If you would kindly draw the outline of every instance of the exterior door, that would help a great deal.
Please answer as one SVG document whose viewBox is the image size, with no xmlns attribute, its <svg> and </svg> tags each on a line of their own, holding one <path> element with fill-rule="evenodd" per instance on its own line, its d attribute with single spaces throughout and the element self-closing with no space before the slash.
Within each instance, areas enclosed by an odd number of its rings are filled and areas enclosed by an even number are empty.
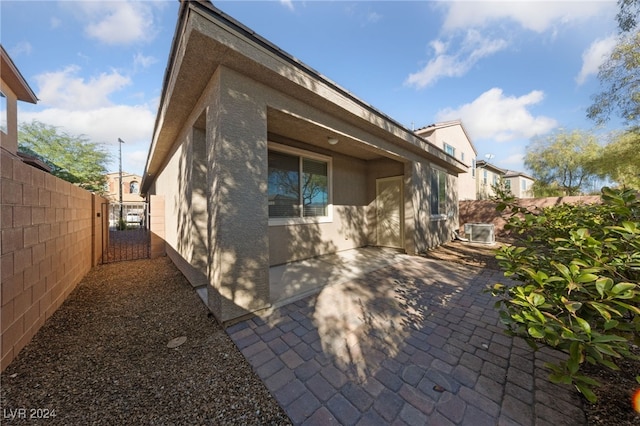
<svg viewBox="0 0 640 426">
<path fill-rule="evenodd" d="M 403 191 L 403 176 L 384 178 L 376 180 L 376 214 L 377 222 L 376 226 L 377 234 L 377 245 L 382 246 L 400 248 L 404 248 L 404 230 Z"/>
</svg>

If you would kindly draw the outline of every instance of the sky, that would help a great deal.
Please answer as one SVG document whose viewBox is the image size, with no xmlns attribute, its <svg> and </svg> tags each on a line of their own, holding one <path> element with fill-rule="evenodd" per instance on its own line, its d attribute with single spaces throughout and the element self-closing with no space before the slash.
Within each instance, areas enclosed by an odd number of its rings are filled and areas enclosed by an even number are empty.
<svg viewBox="0 0 640 426">
<path fill-rule="evenodd" d="M 603 136 L 621 125 L 613 119 L 606 128 L 596 128 L 585 112 L 600 87 L 596 71 L 617 42 L 616 0 L 606 1 L 318 1 L 274 0 L 270 1 L 212 1 L 215 6 L 348 91 L 411 130 L 437 122 L 460 119 L 478 152 L 478 159 L 487 159 L 500 168 L 528 172 L 523 161 L 527 145 L 536 138 L 545 138 L 561 129 L 593 131 Z M 0 41 L 40 100 L 37 105 L 19 102 L 19 122 L 40 121 L 73 135 L 83 135 L 113 154 L 108 171 L 118 171 L 118 137 L 125 142 L 121 144 L 123 171 L 142 175 L 146 162 L 179 7 L 178 0 L 138 1 L 60 1 L 0 0 Z"/>
</svg>

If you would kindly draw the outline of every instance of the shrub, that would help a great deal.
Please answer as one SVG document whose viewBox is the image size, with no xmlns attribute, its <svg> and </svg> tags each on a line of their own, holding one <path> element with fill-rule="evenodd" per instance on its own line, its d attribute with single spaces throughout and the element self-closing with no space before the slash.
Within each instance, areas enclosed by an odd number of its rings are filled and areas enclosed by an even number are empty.
<svg viewBox="0 0 640 426">
<path fill-rule="evenodd" d="M 559 205 L 534 211 L 521 207 L 511 198 L 507 197 L 500 201 L 497 209 L 511 213 L 506 228 L 516 240 L 515 244 L 501 248 L 496 256 L 507 277 L 514 279 L 517 283 L 497 283 L 490 290 L 494 296 L 499 297 L 496 306 L 509 334 L 522 337 L 535 349 L 539 342 L 561 350 L 568 354 L 568 359 L 557 364 L 547 364 L 551 371 L 550 380 L 556 383 L 572 384 L 592 403 L 597 399 L 591 388 L 599 384 L 579 371 L 585 362 L 617 369 L 616 360 L 623 357 L 636 358 L 630 350 L 630 344 L 640 344 L 640 201 L 636 192 L 602 188 L 602 204 L 584 205 Z"/>
<path fill-rule="evenodd" d="M 117 223 L 116 228 L 118 230 L 127 230 L 128 228 L 127 222 L 122 218 L 120 218 Z"/>
</svg>

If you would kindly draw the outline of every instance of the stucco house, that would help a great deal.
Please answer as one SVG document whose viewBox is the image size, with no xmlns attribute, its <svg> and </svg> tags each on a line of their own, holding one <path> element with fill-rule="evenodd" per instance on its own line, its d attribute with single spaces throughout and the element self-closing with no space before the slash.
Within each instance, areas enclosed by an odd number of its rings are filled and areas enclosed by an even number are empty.
<svg viewBox="0 0 640 426">
<path fill-rule="evenodd" d="M 506 185 L 511 191 L 514 196 L 521 199 L 528 198 L 533 198 L 534 196 L 532 188 L 535 179 L 529 175 L 522 172 L 507 170 L 502 178 Z"/>
<path fill-rule="evenodd" d="M 206 2 L 182 2 L 167 66 L 158 114 L 140 190 L 150 201 L 152 233 L 163 237 L 166 253 L 195 286 L 206 286 L 206 304 L 222 324 L 271 306 L 269 267 L 368 246 L 391 247 L 410 254 L 419 253 L 450 239 L 458 224 L 457 175 L 468 171 L 467 163 L 447 153 L 431 139 L 419 136 Z M 155 227 L 154 212 L 163 206 L 162 229 Z"/>
<path fill-rule="evenodd" d="M 482 200 L 488 199 L 496 194 L 492 187 L 502 181 L 506 187 L 510 189 L 513 195 L 517 198 L 533 198 L 532 186 L 535 180 L 534 178 L 522 172 L 502 169 L 484 160 L 479 160 L 477 163 L 476 173 L 477 177 L 477 199 Z"/>
<path fill-rule="evenodd" d="M 109 223 L 112 227 L 116 225 L 118 221 L 120 213 L 120 196 L 122 196 L 122 208 L 123 218 L 127 218 L 131 214 L 136 215 L 143 224 L 147 216 L 146 202 L 140 191 L 140 185 L 143 178 L 139 175 L 127 172 L 122 172 L 122 178 L 119 172 L 111 172 L 106 174 L 106 185 L 104 197 L 109 200 Z M 122 179 L 122 187 L 120 192 L 120 179 Z"/>
<path fill-rule="evenodd" d="M 415 133 L 424 138 L 431 140 L 448 154 L 459 160 L 466 166 L 466 173 L 458 175 L 458 197 L 460 201 L 469 200 L 475 200 L 477 196 L 476 181 L 476 163 L 477 151 L 460 119 L 449 121 L 436 123 L 417 129 Z"/>
<path fill-rule="evenodd" d="M 499 183 L 501 178 L 505 175 L 506 171 L 484 160 L 477 160 L 476 174 L 477 176 L 476 182 L 477 200 L 485 200 L 495 195 L 495 191 L 493 190 L 493 186 Z"/>
</svg>

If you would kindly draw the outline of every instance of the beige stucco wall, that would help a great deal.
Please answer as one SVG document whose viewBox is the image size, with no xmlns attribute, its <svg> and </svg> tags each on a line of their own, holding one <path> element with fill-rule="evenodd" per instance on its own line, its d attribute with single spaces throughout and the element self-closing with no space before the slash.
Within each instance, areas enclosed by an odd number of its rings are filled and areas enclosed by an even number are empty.
<svg viewBox="0 0 640 426">
<path fill-rule="evenodd" d="M 408 163 L 405 169 L 409 190 L 407 206 L 410 210 L 405 220 L 413 220 L 413 224 L 408 224 L 413 231 L 409 236 L 415 253 L 422 253 L 452 239 L 453 233 L 457 227 L 458 207 L 458 201 L 455 191 L 448 190 L 446 203 L 447 215 L 443 218 L 433 218 L 430 213 L 430 178 L 432 166 L 421 162 Z M 455 188 L 457 184 L 457 176 L 448 173 L 447 182 L 447 188 Z"/>
<path fill-rule="evenodd" d="M 168 254 L 195 286 L 204 279 L 208 290 L 208 306 L 220 321 L 225 322 L 270 305 L 268 266 L 308 257 L 375 243 L 375 178 L 405 175 L 405 195 L 405 206 L 405 235 L 407 251 L 424 250 L 443 241 L 452 226 L 450 219 L 432 223 L 428 216 L 429 163 L 418 155 L 362 130 L 336 116 L 329 115 L 303 102 L 221 66 L 216 71 L 182 128 L 169 156 L 151 188 L 151 193 L 165 198 L 165 235 Z M 333 222 L 290 226 L 269 226 L 267 184 L 268 179 L 267 154 L 269 140 L 268 108 L 289 113 L 326 126 L 337 133 L 355 135 L 359 140 L 395 153 L 396 158 L 405 158 L 404 163 L 388 158 L 368 161 L 309 146 L 300 141 L 288 141 L 291 145 L 331 156 L 333 169 Z M 407 176 L 407 164 L 411 166 L 425 172 Z M 193 162 L 204 157 L 204 171 Z"/>
<path fill-rule="evenodd" d="M 514 196 L 518 198 L 533 198 L 533 193 L 532 188 L 534 181 L 526 177 L 518 175 L 510 177 L 503 179 L 509 180 L 511 185 L 511 191 Z M 522 188 L 522 182 L 526 182 L 526 188 L 524 191 Z"/>
<path fill-rule="evenodd" d="M 0 131 L 0 146 L 13 154 L 17 154 L 18 140 L 17 113 L 17 95 L 0 79 L 0 90 L 6 96 L 7 106 L 7 132 Z"/>
<path fill-rule="evenodd" d="M 495 195 L 492 186 L 499 181 L 502 176 L 490 168 L 478 167 L 476 171 L 477 193 L 477 199 L 487 199 Z M 484 175 L 486 171 L 486 184 Z"/>
<path fill-rule="evenodd" d="M 476 180 L 477 176 L 474 176 L 472 168 L 473 162 L 472 160 L 476 158 L 476 153 L 460 124 L 453 123 L 450 125 L 444 125 L 436 128 L 433 132 L 434 143 L 440 148 L 444 150 L 444 142 L 455 148 L 455 157 L 463 162 L 467 167 L 467 172 L 463 173 L 458 176 L 458 198 L 461 200 L 475 200 L 477 188 Z"/>
<path fill-rule="evenodd" d="M 100 259 L 102 243 L 101 223 L 102 225 L 101 206 L 106 200 L 78 187 L 23 163 L 20 159 L 1 149 L 1 227 L 2 231 L 1 258 L 1 341 L 0 348 L 2 370 L 8 365 L 63 302 L 82 278 Z"/>
<path fill-rule="evenodd" d="M 376 179 L 394 176 L 401 176 L 405 173 L 403 163 L 390 159 L 379 159 L 367 161 L 336 153 L 330 154 L 332 158 L 333 172 L 333 220 L 328 223 L 307 224 L 303 225 L 269 226 L 269 259 L 271 266 L 344 250 L 376 244 L 375 202 Z M 328 152 L 308 147 L 313 152 L 327 153 Z M 298 148 L 303 148 L 301 144 L 294 144 Z"/>
</svg>

